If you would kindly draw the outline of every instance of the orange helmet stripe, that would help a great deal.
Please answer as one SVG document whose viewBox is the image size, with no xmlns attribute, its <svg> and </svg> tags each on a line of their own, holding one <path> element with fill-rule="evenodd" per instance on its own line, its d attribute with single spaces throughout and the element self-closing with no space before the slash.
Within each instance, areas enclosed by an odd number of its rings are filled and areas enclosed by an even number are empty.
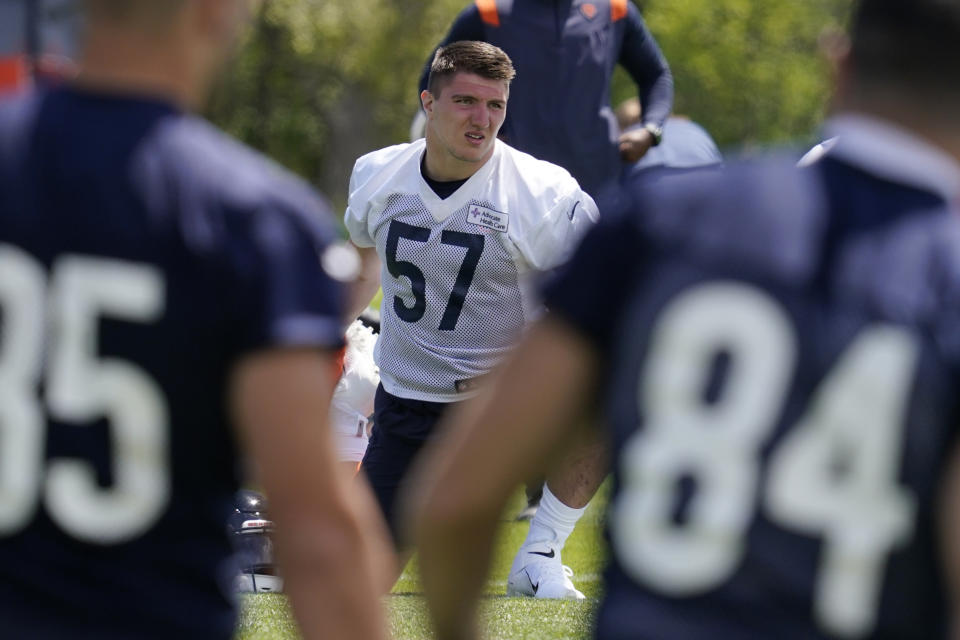
<svg viewBox="0 0 960 640">
<path fill-rule="evenodd" d="M 628 0 L 611 0 L 611 18 L 613 22 L 615 22 L 626 17 L 628 13 Z"/>
<path fill-rule="evenodd" d="M 482 19 L 485 24 L 499 28 L 500 25 L 499 17 L 496 2 L 496 0 L 475 0 L 475 3 Z"/>
<path fill-rule="evenodd" d="M 17 55 L 13 56 L 0 58 L 0 91 L 10 90 L 18 88 L 26 84 L 27 78 L 27 72 L 25 62 L 22 56 Z"/>
</svg>

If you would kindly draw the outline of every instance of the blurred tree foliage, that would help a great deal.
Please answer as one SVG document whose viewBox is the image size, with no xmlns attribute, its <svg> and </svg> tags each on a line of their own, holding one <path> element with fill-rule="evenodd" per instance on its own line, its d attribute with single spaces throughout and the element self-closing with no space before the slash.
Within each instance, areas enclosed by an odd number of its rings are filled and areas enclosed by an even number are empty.
<svg viewBox="0 0 960 640">
<path fill-rule="evenodd" d="M 262 6 L 234 64 L 215 93 L 208 116 L 219 125 L 312 181 L 341 205 L 345 201 L 347 184 L 354 159 L 369 150 L 407 140 L 409 123 L 419 103 L 416 85 L 424 61 L 467 0 L 267 0 Z M 776 2 L 769 0 L 638 0 L 642 12 L 673 68 L 677 86 L 676 109 L 705 125 L 723 146 L 750 145 L 811 137 L 826 103 L 829 71 L 818 52 L 818 40 L 825 31 L 840 27 L 852 0 L 804 0 L 800 2 Z M 617 74 L 612 92 L 614 103 L 636 92 L 623 72 Z"/>
<path fill-rule="evenodd" d="M 642 12 L 671 66 L 676 82 L 675 112 L 687 114 L 704 125 L 723 147 L 762 144 L 808 138 L 814 134 L 822 118 L 829 94 L 830 69 L 818 46 L 825 36 L 843 30 L 852 0 L 804 0 L 800 2 L 775 2 L 767 0 L 641 0 Z M 628 76 L 618 74 L 614 95 L 632 95 Z"/>
<path fill-rule="evenodd" d="M 418 105 L 417 80 L 424 61 L 459 9 L 464 6 L 464 0 L 399 1 L 395 0 L 265 0 L 238 55 L 237 59 L 215 92 L 207 115 L 220 126 L 309 179 L 337 202 L 344 202 L 353 161 L 366 151 L 407 140 L 410 121 Z"/>
</svg>

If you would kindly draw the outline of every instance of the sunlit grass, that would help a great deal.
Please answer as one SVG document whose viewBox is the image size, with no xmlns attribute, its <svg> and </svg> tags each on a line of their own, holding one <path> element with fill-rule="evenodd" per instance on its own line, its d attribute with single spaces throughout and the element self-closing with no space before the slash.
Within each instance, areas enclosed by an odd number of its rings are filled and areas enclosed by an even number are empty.
<svg viewBox="0 0 960 640">
<path fill-rule="evenodd" d="M 507 574 L 514 554 L 527 533 L 528 523 L 514 522 L 510 517 L 519 510 L 523 500 L 522 492 L 518 492 L 506 510 L 495 549 L 495 555 L 482 606 L 482 619 L 487 639 L 571 640 L 589 637 L 596 604 L 601 592 L 601 574 L 605 559 L 605 547 L 602 537 L 602 510 L 607 493 L 605 484 L 563 549 L 563 562 L 574 570 L 574 583 L 589 598 L 583 602 L 509 598 L 505 596 Z M 399 640 L 416 640 L 433 638 L 417 573 L 415 557 L 404 571 L 390 595 L 384 598 L 392 636 Z M 297 638 L 296 627 L 283 595 L 263 594 L 243 597 L 243 609 L 237 635 L 237 640 L 285 640 Z"/>
</svg>

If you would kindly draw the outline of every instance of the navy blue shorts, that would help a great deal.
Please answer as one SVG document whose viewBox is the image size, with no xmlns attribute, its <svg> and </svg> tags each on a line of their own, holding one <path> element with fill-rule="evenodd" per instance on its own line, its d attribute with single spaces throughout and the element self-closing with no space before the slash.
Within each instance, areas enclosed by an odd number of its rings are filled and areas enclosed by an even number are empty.
<svg viewBox="0 0 960 640">
<path fill-rule="evenodd" d="M 376 391 L 373 430 L 361 466 L 362 471 L 368 479 L 397 546 L 405 546 L 398 536 L 398 524 L 396 520 L 396 498 L 416 457 L 434 430 L 435 425 L 451 403 L 439 403 L 399 398 L 385 391 L 380 385 Z"/>
</svg>

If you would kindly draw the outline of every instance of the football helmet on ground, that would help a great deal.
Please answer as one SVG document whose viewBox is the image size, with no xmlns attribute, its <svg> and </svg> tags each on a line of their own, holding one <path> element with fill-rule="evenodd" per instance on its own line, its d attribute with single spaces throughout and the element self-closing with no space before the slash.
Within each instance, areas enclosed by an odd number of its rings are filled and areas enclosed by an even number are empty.
<svg viewBox="0 0 960 640">
<path fill-rule="evenodd" d="M 266 593 L 283 592 L 283 580 L 277 573 L 274 561 L 273 544 L 271 537 L 273 523 L 268 516 L 266 499 L 263 495 L 251 490 L 241 490 L 237 493 L 235 509 L 228 522 L 228 529 L 239 568 L 239 572 L 234 581 L 235 590 L 244 593 Z"/>
</svg>

